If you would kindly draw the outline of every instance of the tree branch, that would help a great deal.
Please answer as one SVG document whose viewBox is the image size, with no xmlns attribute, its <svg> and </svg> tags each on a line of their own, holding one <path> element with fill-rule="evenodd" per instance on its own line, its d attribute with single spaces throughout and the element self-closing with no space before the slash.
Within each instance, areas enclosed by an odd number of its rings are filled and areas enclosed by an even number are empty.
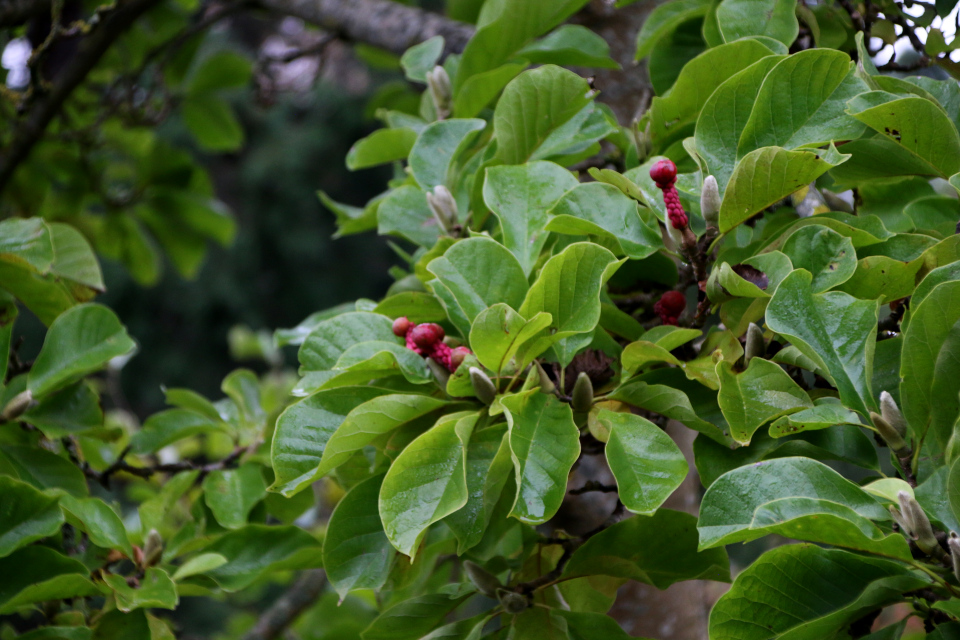
<svg viewBox="0 0 960 640">
<path fill-rule="evenodd" d="M 303 611 L 316 601 L 326 584 L 326 576 L 324 571 L 320 569 L 313 569 L 305 572 L 292 584 L 290 588 L 265 611 L 251 630 L 243 636 L 243 640 L 272 640 L 280 636 L 287 627 L 294 622 Z"/>
<path fill-rule="evenodd" d="M 25 160 L 48 126 L 71 94 L 84 80 L 103 55 L 118 38 L 125 33 L 140 16 L 157 4 L 161 0 L 131 0 L 120 4 L 116 10 L 106 15 L 101 22 L 83 41 L 77 53 L 55 80 L 49 92 L 38 97 L 26 115 L 18 122 L 8 145 L 0 156 L 0 193 L 6 187 L 18 165 Z"/>
<path fill-rule="evenodd" d="M 334 33 L 343 39 L 361 42 L 381 48 L 399 55 L 412 46 L 437 35 L 445 37 L 445 54 L 461 52 L 474 32 L 473 26 L 446 18 L 440 15 L 386 0 L 259 0 L 259 5 L 266 9 L 295 17 Z"/>
</svg>

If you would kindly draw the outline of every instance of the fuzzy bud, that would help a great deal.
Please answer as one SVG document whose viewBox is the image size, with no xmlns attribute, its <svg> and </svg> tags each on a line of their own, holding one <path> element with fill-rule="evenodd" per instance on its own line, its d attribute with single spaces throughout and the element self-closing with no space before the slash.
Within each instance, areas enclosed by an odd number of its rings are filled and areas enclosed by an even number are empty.
<svg viewBox="0 0 960 640">
<path fill-rule="evenodd" d="M 25 390 L 12 398 L 7 404 L 0 415 L 0 422 L 6 422 L 15 420 L 22 415 L 36 404 L 33 399 L 31 390 Z"/>
<path fill-rule="evenodd" d="M 149 567 L 155 565 L 160 559 L 163 549 L 163 542 L 162 538 L 156 529 L 151 529 L 148 534 L 144 543 L 143 550 L 143 567 Z"/>
<path fill-rule="evenodd" d="M 823 189 L 821 193 L 825 204 L 829 207 L 831 211 L 835 211 L 849 213 L 853 213 L 854 211 L 853 207 L 843 199 L 829 190 Z"/>
<path fill-rule="evenodd" d="M 571 404 L 574 411 L 580 413 L 584 413 L 589 412 L 593 404 L 594 396 L 594 391 L 592 382 L 589 376 L 584 372 L 580 372 L 575 383 L 572 394 Z"/>
<path fill-rule="evenodd" d="M 960 537 L 958 537 L 957 533 L 951 531 L 950 536 L 948 539 L 948 545 L 950 552 L 954 573 L 957 579 L 960 580 Z"/>
<path fill-rule="evenodd" d="M 882 416 L 874 412 L 870 412 L 870 416 L 875 426 L 877 431 L 893 452 L 899 457 L 904 457 L 910 454 L 910 449 L 906 442 L 896 429 L 889 424 Z"/>
<path fill-rule="evenodd" d="M 426 360 L 427 366 L 433 374 L 438 384 L 444 389 L 446 388 L 450 374 L 446 367 L 441 363 L 429 356 Z"/>
<path fill-rule="evenodd" d="M 541 392 L 551 394 L 556 390 L 556 386 L 550 377 L 540 363 L 535 361 L 535 365 L 538 371 L 540 388 Z"/>
<path fill-rule="evenodd" d="M 754 357 L 760 357 L 764 355 L 766 350 L 766 346 L 764 341 L 763 330 L 756 324 L 752 322 L 748 325 L 745 342 L 744 353 L 744 367 L 748 366 L 750 361 Z"/>
<path fill-rule="evenodd" d="M 494 400 L 497 393 L 497 389 L 487 374 L 477 367 L 470 367 L 469 372 L 472 386 L 478 399 L 485 404 L 490 405 Z"/>
<path fill-rule="evenodd" d="M 434 188 L 433 192 L 427 192 L 426 197 L 429 207 L 434 215 L 440 226 L 444 231 L 449 232 L 458 222 L 458 210 L 456 202 L 453 196 L 447 187 L 439 185 Z"/>
<path fill-rule="evenodd" d="M 701 193 L 701 212 L 704 219 L 709 227 L 717 228 L 719 224 L 719 213 L 721 205 L 721 198 L 719 192 L 718 184 L 714 176 L 708 175 L 704 180 Z"/>
<path fill-rule="evenodd" d="M 898 432 L 901 437 L 906 437 L 907 431 L 907 424 L 903 415 L 893 397 L 886 390 L 880 393 L 880 401 L 881 415 L 886 422 Z"/>
<path fill-rule="evenodd" d="M 916 543 L 918 548 L 929 556 L 939 559 L 945 557 L 945 553 L 937 541 L 928 517 L 914 497 L 905 491 L 899 491 L 898 498 L 903 518 Z"/>
<path fill-rule="evenodd" d="M 505 589 L 498 589 L 496 594 L 502 607 L 507 614 L 514 615 L 521 613 L 530 606 L 529 600 L 521 594 Z"/>
<path fill-rule="evenodd" d="M 497 590 L 503 586 L 498 578 L 479 565 L 471 561 L 465 560 L 462 566 L 467 576 L 482 594 L 492 598 L 497 597 Z"/>
<path fill-rule="evenodd" d="M 450 78 L 445 69 L 441 66 L 437 65 L 434 69 L 426 73 L 426 77 L 428 88 L 436 110 L 438 120 L 442 120 L 449 116 L 451 112 L 452 98 L 452 86 Z"/>
</svg>

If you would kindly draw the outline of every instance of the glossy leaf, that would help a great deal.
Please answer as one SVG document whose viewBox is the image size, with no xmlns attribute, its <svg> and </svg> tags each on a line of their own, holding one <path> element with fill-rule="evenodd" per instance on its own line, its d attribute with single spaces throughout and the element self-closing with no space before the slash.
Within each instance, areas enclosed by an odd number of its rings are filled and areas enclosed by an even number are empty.
<svg viewBox="0 0 960 640">
<path fill-rule="evenodd" d="M 349 170 L 357 170 L 379 165 L 406 158 L 411 151 L 418 137 L 416 132 L 408 128 L 398 128 L 396 129 L 380 129 L 354 144 L 347 154 L 346 163 Z"/>
<path fill-rule="evenodd" d="M 245 525 L 250 512 L 266 495 L 266 485 L 259 464 L 246 464 L 236 469 L 214 471 L 205 477 L 202 484 L 206 503 L 219 523 L 229 529 L 237 529 Z"/>
<path fill-rule="evenodd" d="M 552 323 L 552 316 L 548 313 L 540 312 L 528 320 L 523 318 L 507 304 L 498 303 L 482 311 L 475 319 L 471 328 L 469 342 L 480 363 L 499 375 L 521 347 L 527 342 L 537 337 L 540 332 Z M 519 366 L 526 364 L 520 361 Z"/>
<path fill-rule="evenodd" d="M 461 602 L 463 598 L 452 598 L 443 594 L 427 594 L 399 602 L 384 610 L 360 635 L 362 640 L 415 640 L 422 637 L 442 622 L 445 616 Z"/>
<path fill-rule="evenodd" d="M 4 475 L 9 475 L 41 490 L 50 489 L 63 492 L 81 498 L 90 495 L 86 480 L 82 471 L 66 457 L 36 446 L 7 444 L 9 445 L 0 445 L 0 469 Z"/>
<path fill-rule="evenodd" d="M 633 380 L 622 386 L 610 395 L 611 399 L 619 400 L 639 408 L 648 410 L 678 421 L 691 428 L 720 443 L 727 443 L 727 436 L 721 429 L 700 417 L 691 404 L 690 400 L 683 391 L 666 384 L 651 384 L 642 380 Z"/>
<path fill-rule="evenodd" d="M 61 496 L 60 504 L 64 511 L 80 521 L 82 529 L 86 532 L 92 543 L 106 549 L 117 549 L 125 553 L 128 558 L 133 558 L 133 552 L 123 523 L 115 511 L 101 499 L 97 498 L 78 499 L 71 496 Z"/>
<path fill-rule="evenodd" d="M 816 406 L 796 412 L 778 419 L 771 425 L 769 432 L 772 437 L 781 437 L 802 431 L 824 429 L 841 424 L 848 424 L 859 425 L 860 421 L 857 414 L 844 407 L 838 402 L 827 402 L 830 398 L 815 402 Z"/>
<path fill-rule="evenodd" d="M 0 614 L 4 615 L 12 613 L 17 609 L 34 603 L 78 597 L 99 595 L 99 589 L 88 579 L 89 570 L 79 561 L 60 554 L 48 547 L 36 545 L 24 548 L 0 560 L 0 570 L 5 579 L 0 591 Z"/>
<path fill-rule="evenodd" d="M 470 143 L 476 133 L 482 130 L 486 125 L 485 121 L 477 119 L 452 119 L 431 123 L 421 132 L 411 150 L 409 157 L 409 166 L 413 176 L 422 189 L 429 191 L 439 185 L 452 186 L 450 173 L 452 165 L 461 151 Z"/>
<path fill-rule="evenodd" d="M 143 608 L 175 609 L 178 602 L 176 587 L 169 575 L 161 569 L 156 567 L 149 567 L 136 587 L 129 586 L 124 577 L 114 574 L 105 575 L 104 580 L 114 592 L 118 609 L 125 612 Z"/>
<path fill-rule="evenodd" d="M 131 448 L 134 453 L 141 454 L 147 454 L 154 453 L 167 446 L 182 439 L 203 433 L 212 433 L 225 430 L 225 426 L 219 419 L 214 420 L 189 410 L 179 409 L 171 409 L 151 415 L 131 438 Z"/>
<path fill-rule="evenodd" d="M 0 558 L 7 556 L 19 548 L 45 537 L 55 534 L 63 523 L 64 517 L 59 507 L 57 498 L 49 497 L 27 484 L 6 476 L 0 476 L 0 493 L 3 497 L 0 510 Z"/>
<path fill-rule="evenodd" d="M 814 276 L 810 286 L 813 293 L 819 293 L 838 286 L 851 278 L 857 268 L 857 256 L 851 240 L 842 236 L 830 228 L 818 225 L 804 226 L 792 234 L 783 245 L 782 251 L 791 261 L 794 268 L 807 270 Z"/>
<path fill-rule="evenodd" d="M 220 554 L 227 559 L 227 563 L 207 572 L 224 590 L 233 591 L 245 588 L 266 572 L 280 570 L 303 569 L 321 565 L 321 545 L 315 538 L 300 528 L 288 526 L 248 525 L 240 529 L 227 533 L 211 544 L 204 548 L 204 552 Z"/>
<path fill-rule="evenodd" d="M 792 44 L 798 33 L 799 26 L 795 13 L 795 4 L 789 0 L 725 0 L 717 7 L 716 17 L 721 35 L 726 42 L 731 42 L 740 38 L 751 36 L 764 36 L 772 38 L 788 46 Z"/>
<path fill-rule="evenodd" d="M 755 357 L 750 362 L 746 370 L 740 373 L 734 372 L 731 362 L 721 361 L 715 366 L 720 382 L 718 402 L 730 427 L 730 435 L 740 444 L 749 444 L 754 433 L 764 424 L 783 415 L 814 407 L 813 403 L 805 391 L 777 364 Z"/>
<path fill-rule="evenodd" d="M 646 18 L 637 36 L 635 59 L 640 60 L 650 55 L 657 43 L 681 24 L 699 16 L 705 15 L 710 7 L 710 0 L 682 0 L 658 5 Z"/>
<path fill-rule="evenodd" d="M 533 64 L 545 64 L 550 63 L 565 66 L 574 66 L 618 69 L 619 65 L 610 58 L 609 44 L 600 35 L 581 25 L 564 24 L 546 36 L 526 46 L 518 52 L 519 56 L 526 59 Z"/>
</svg>

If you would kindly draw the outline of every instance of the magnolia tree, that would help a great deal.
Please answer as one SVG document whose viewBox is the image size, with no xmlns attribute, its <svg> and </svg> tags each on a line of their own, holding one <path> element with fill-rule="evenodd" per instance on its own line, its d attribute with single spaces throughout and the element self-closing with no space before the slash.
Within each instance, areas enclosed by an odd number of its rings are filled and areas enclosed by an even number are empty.
<svg viewBox="0 0 960 640">
<path fill-rule="evenodd" d="M 393 163 L 390 187 L 361 208 L 323 199 L 345 235 L 373 230 L 393 238 L 402 263 L 387 294 L 315 313 L 298 326 L 246 345 L 276 362 L 278 347 L 295 346 L 300 373 L 291 391 L 280 376 L 237 370 L 223 381 L 224 399 L 211 401 L 187 389 L 166 389 L 168 408 L 136 425 L 100 408 L 103 372 L 121 367 L 136 345 L 112 311 L 90 300 L 104 285 L 90 241 L 104 254 L 141 264 L 122 230 L 150 230 L 181 267 L 202 250 L 203 236 L 227 240 L 229 221 L 195 199 L 211 192 L 185 160 L 136 147 L 149 170 L 146 207 L 64 223 L 55 206 L 73 196 L 55 183 L 32 187 L 43 203 L 29 201 L 36 163 L 15 174 L 18 215 L 0 222 L 1 348 L 16 340 L 18 311 L 28 309 L 48 326 L 43 348 L 32 363 L 13 354 L 0 365 L 0 608 L 7 638 L 172 638 L 171 611 L 187 598 L 217 598 L 240 606 L 277 584 L 293 584 L 256 622 L 238 613 L 228 637 L 278 638 L 288 626 L 303 638 L 614 639 L 628 636 L 608 612 L 630 580 L 662 590 L 684 580 L 725 582 L 708 618 L 711 640 L 960 637 L 960 235 L 960 90 L 941 26 L 953 3 L 678 0 L 657 7 L 636 37 L 636 59 L 647 59 L 655 96 L 635 122 L 619 122 L 580 68 L 613 68 L 606 41 L 583 25 L 567 23 L 585 0 L 490 1 L 475 4 L 476 30 L 465 46 L 436 35 L 405 51 L 399 64 L 419 95 L 419 109 L 381 108 L 383 127 L 354 145 L 345 159 L 351 170 Z M 181 107 L 190 123 L 210 116 L 229 66 L 205 65 L 187 75 Z M 691 474 L 704 487 L 696 514 L 663 507 Z M 877 47 L 901 41 L 916 50 L 876 67 Z M 194 239 L 186 245 L 156 202 L 163 195 Z M 760 538 L 734 564 L 727 553 Z M 671 637 L 701 637 L 693 627 Z"/>
</svg>

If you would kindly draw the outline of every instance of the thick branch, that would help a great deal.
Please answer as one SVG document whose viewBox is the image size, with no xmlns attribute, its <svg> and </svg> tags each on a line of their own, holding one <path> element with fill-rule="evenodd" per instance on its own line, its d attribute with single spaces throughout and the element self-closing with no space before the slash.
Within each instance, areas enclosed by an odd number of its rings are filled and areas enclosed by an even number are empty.
<svg viewBox="0 0 960 640">
<path fill-rule="evenodd" d="M 50 4 L 49 0 L 4 0 L 0 5 L 0 28 L 7 28 L 24 24 L 31 18 L 37 15 L 49 13 L 50 9 Z"/>
<path fill-rule="evenodd" d="M 253 628 L 244 636 L 242 640 L 272 640 L 280 636 L 288 626 L 294 622 L 299 615 L 319 597 L 326 583 L 326 576 L 324 571 L 320 569 L 305 571 L 293 584 L 290 589 L 271 605 L 261 616 Z"/>
<path fill-rule="evenodd" d="M 400 55 L 410 47 L 437 35 L 445 37 L 445 54 L 461 52 L 475 31 L 471 25 L 449 19 L 440 15 L 386 0 L 259 0 L 260 5 L 269 10 L 297 17 L 308 23 L 318 26 L 345 39 L 369 44 Z"/>
<path fill-rule="evenodd" d="M 110 46 L 145 12 L 160 2 L 160 0 L 129 0 L 107 15 L 82 43 L 79 50 L 67 67 L 56 77 L 50 90 L 36 99 L 26 115 L 18 122 L 8 145 L 0 157 L 0 192 L 6 187 L 16 168 L 28 155 L 69 96 L 84 80 Z"/>
</svg>

